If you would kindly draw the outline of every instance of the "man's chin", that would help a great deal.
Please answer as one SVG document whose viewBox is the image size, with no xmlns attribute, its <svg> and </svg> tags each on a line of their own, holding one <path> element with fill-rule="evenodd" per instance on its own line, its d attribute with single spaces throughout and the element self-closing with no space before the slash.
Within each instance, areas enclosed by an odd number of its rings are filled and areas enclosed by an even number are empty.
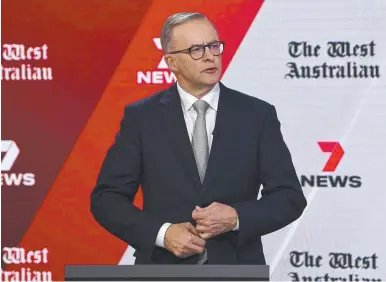
<svg viewBox="0 0 386 282">
<path fill-rule="evenodd" d="M 220 79 L 217 77 L 218 78 L 206 79 L 202 80 L 201 83 L 203 85 L 207 87 L 209 87 L 213 86 L 217 83 L 218 83 Z"/>
</svg>

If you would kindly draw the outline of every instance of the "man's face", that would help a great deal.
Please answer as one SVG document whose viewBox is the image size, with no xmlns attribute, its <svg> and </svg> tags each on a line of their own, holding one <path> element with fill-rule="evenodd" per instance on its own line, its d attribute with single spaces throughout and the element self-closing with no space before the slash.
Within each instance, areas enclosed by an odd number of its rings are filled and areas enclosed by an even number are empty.
<svg viewBox="0 0 386 282">
<path fill-rule="evenodd" d="M 214 56 L 207 46 L 204 55 L 201 59 L 196 60 L 192 58 L 190 54 L 184 53 L 172 54 L 176 67 L 175 72 L 183 81 L 191 86 L 197 88 L 214 86 L 220 79 L 222 68 L 222 60 L 221 56 Z M 204 19 L 199 19 L 175 27 L 172 33 L 171 46 L 170 51 L 174 51 L 186 49 L 190 47 L 209 44 L 219 40 L 217 32 L 210 22 Z M 196 52 L 198 49 L 194 48 L 192 52 Z"/>
</svg>

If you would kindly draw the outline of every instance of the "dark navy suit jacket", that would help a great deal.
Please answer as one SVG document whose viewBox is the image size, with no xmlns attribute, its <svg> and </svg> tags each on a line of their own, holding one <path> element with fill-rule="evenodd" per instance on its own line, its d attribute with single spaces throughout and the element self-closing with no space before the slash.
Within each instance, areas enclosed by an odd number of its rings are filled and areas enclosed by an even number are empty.
<svg viewBox="0 0 386 282">
<path fill-rule="evenodd" d="M 96 221 L 108 231 L 135 248 L 136 264 L 197 264 L 198 255 L 180 259 L 167 250 L 155 245 L 157 235 L 160 228 L 165 222 L 175 223 L 190 222 L 195 225 L 191 215 L 196 205 L 203 207 L 215 202 L 223 203 L 234 207 L 238 213 L 240 226 L 238 231 L 231 231 L 213 238 L 207 241 L 208 264 L 266 264 L 260 237 L 284 227 L 298 218 L 306 206 L 306 200 L 293 165 L 290 153 L 283 139 L 275 108 L 266 102 L 228 88 L 220 82 L 220 95 L 213 140 L 204 182 L 201 184 L 186 126 L 176 85 L 140 101 L 127 106 L 114 143 L 108 151 L 104 161 L 94 189 L 91 195 L 91 211 Z M 140 184 L 143 190 L 144 203 L 142 212 L 131 204 Z M 261 183 L 264 187 L 261 199 L 257 200 Z"/>
</svg>

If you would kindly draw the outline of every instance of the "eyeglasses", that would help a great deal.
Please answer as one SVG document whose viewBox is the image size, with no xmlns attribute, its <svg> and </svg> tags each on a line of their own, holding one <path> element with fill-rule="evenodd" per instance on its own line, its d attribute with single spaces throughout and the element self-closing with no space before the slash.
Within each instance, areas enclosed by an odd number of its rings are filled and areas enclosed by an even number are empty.
<svg viewBox="0 0 386 282">
<path fill-rule="evenodd" d="M 174 51 L 166 53 L 168 54 L 185 53 L 190 55 L 194 60 L 198 60 L 200 59 L 205 55 L 206 47 L 209 47 L 210 52 L 215 56 L 219 56 L 223 53 L 224 49 L 225 42 L 221 41 L 217 41 L 204 45 L 195 45 L 189 48 L 182 50 Z"/>
</svg>

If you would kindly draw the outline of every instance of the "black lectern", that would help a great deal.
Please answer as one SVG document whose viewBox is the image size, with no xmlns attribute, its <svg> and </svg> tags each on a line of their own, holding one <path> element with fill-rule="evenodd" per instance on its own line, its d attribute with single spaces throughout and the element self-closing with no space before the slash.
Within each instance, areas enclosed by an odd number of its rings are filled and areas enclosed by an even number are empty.
<svg viewBox="0 0 386 282">
<path fill-rule="evenodd" d="M 69 265 L 65 267 L 65 281 L 269 281 L 269 266 L 257 265 L 86 265 Z"/>
</svg>

